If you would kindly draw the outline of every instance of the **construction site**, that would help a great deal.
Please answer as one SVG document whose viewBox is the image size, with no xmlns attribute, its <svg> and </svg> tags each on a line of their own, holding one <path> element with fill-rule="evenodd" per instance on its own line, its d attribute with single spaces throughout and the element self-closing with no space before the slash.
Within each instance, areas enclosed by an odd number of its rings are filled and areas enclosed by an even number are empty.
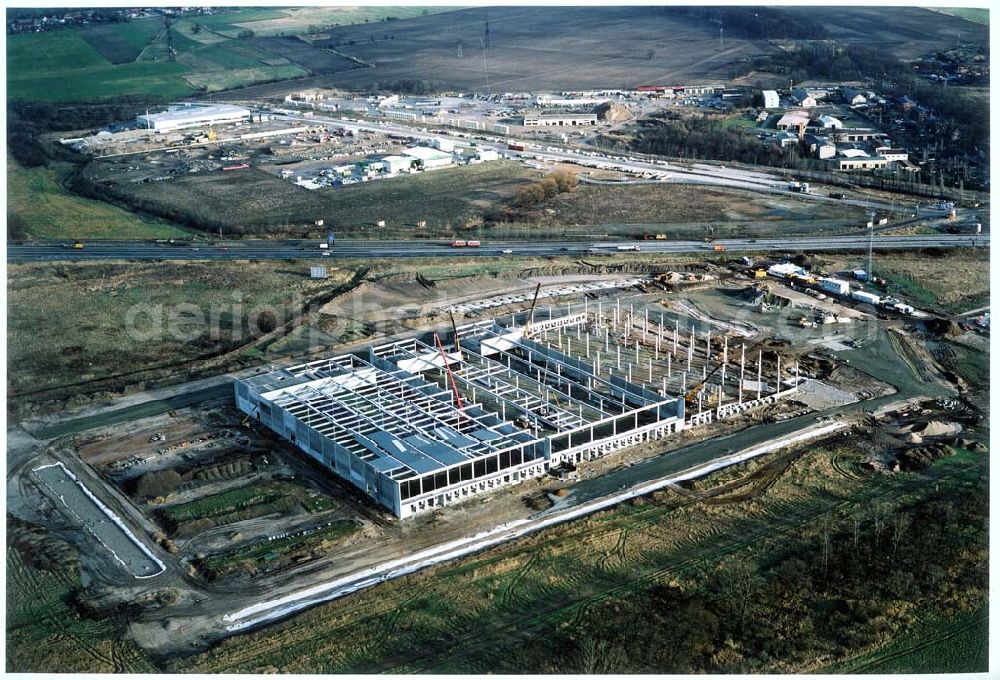
<svg viewBox="0 0 1000 680">
<path fill-rule="evenodd" d="M 10 506 L 19 518 L 53 528 L 60 541 L 98 540 L 80 559 L 99 582 L 87 590 L 87 606 L 102 609 L 126 602 L 145 602 L 128 633 L 147 653 L 170 659 L 208 650 L 224 638 L 262 627 L 296 612 L 637 499 L 649 498 L 676 485 L 804 442 L 878 430 L 877 444 L 864 451 L 864 465 L 881 470 L 917 469 L 959 441 L 964 448 L 982 446 L 965 433 L 978 416 L 955 397 L 953 382 L 922 345 L 935 317 L 917 308 L 898 308 L 895 298 L 851 295 L 873 284 L 830 285 L 863 260 L 807 269 L 781 261 L 724 260 L 708 260 L 614 273 L 560 273 L 541 269 L 519 278 L 396 279 L 366 282 L 322 306 L 316 324 L 333 338 L 340 327 L 364 326 L 369 332 L 302 359 L 259 365 L 228 376 L 200 400 L 157 413 L 87 428 L 15 466 Z"/>
</svg>

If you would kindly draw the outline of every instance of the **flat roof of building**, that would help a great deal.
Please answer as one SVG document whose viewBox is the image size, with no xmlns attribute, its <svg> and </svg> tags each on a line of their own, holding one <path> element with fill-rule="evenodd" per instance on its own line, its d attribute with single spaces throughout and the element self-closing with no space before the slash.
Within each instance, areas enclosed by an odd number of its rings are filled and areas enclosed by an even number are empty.
<svg viewBox="0 0 1000 680">
<path fill-rule="evenodd" d="M 245 107 L 227 104 L 173 104 L 168 106 L 166 111 L 141 115 L 137 117 L 155 122 L 185 122 L 193 119 L 223 117 L 249 117 L 251 110 Z"/>
<path fill-rule="evenodd" d="M 405 149 L 401 152 L 403 156 L 408 156 L 422 160 L 433 160 L 448 159 L 452 158 L 452 154 L 440 151 L 441 150 L 425 147 L 416 146 Z"/>
</svg>

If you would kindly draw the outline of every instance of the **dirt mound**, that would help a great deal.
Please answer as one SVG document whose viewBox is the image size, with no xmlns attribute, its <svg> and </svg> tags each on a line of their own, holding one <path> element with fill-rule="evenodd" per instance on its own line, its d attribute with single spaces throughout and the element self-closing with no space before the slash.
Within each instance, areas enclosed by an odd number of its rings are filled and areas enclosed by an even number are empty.
<svg viewBox="0 0 1000 680">
<path fill-rule="evenodd" d="M 906 437 L 906 441 L 913 444 L 918 444 L 923 443 L 923 437 L 915 432 L 913 432 Z"/>
<path fill-rule="evenodd" d="M 984 453 L 988 452 L 988 446 L 982 442 L 977 441 L 966 438 L 960 438 L 956 437 L 948 442 L 954 447 L 966 449 L 966 450 L 978 453 Z"/>
<path fill-rule="evenodd" d="M 897 455 L 897 464 L 899 469 L 903 471 L 917 471 L 927 469 L 935 461 L 943 457 L 955 455 L 956 451 L 950 446 L 942 444 L 934 444 L 930 445 L 913 447 Z"/>
<path fill-rule="evenodd" d="M 595 107 L 594 111 L 600 120 L 608 122 L 620 122 L 629 119 L 632 115 L 628 108 L 612 101 L 608 101 Z"/>
<path fill-rule="evenodd" d="M 962 426 L 956 423 L 947 423 L 939 421 L 930 421 L 922 428 L 915 428 L 914 431 L 925 437 L 929 437 L 954 435 L 962 431 Z"/>
<path fill-rule="evenodd" d="M 963 331 L 959 325 L 952 321 L 944 319 L 931 319 L 925 322 L 928 330 L 936 334 L 952 337 L 962 335 Z"/>
</svg>

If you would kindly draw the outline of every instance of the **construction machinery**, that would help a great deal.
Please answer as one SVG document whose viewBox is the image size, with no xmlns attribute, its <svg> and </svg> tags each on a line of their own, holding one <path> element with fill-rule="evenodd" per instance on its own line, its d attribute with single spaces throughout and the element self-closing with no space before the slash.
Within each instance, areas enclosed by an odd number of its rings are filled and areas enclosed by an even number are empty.
<svg viewBox="0 0 1000 680">
<path fill-rule="evenodd" d="M 685 404 L 690 405 L 697 402 L 697 395 L 705 386 L 708 382 L 722 367 L 724 363 L 720 362 L 699 382 L 689 389 L 685 396 Z M 714 392 L 709 392 L 704 402 L 709 404 L 713 402 L 715 398 Z"/>
<path fill-rule="evenodd" d="M 455 319 L 452 311 L 449 309 L 449 315 L 452 328 L 453 332 L 454 342 L 455 349 L 457 353 L 460 360 L 464 359 L 463 358 L 462 352 L 460 344 L 460 339 Z"/>
<path fill-rule="evenodd" d="M 539 282 L 536 287 L 531 306 L 529 310 L 528 316 L 523 333 L 523 338 L 529 338 L 534 318 L 534 313 L 537 303 L 539 293 L 542 284 Z"/>
</svg>

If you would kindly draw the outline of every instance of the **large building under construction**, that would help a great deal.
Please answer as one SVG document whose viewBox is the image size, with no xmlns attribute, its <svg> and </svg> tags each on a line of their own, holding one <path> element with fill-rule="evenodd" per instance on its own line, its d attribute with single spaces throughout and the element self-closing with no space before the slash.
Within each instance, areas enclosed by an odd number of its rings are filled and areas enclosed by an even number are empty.
<svg viewBox="0 0 1000 680">
<path fill-rule="evenodd" d="M 541 340 L 543 335 L 562 333 L 589 327 L 587 314 L 570 314 L 531 325 L 529 338 L 522 326 L 504 326 L 492 320 L 460 327 L 454 331 L 408 339 L 239 379 L 234 383 L 238 408 L 290 441 L 323 466 L 349 482 L 401 519 L 473 496 L 544 474 L 551 468 L 600 457 L 612 451 L 679 431 L 685 424 L 685 401 L 631 381 L 632 374 L 590 361 L 578 348 L 577 355 Z"/>
</svg>

